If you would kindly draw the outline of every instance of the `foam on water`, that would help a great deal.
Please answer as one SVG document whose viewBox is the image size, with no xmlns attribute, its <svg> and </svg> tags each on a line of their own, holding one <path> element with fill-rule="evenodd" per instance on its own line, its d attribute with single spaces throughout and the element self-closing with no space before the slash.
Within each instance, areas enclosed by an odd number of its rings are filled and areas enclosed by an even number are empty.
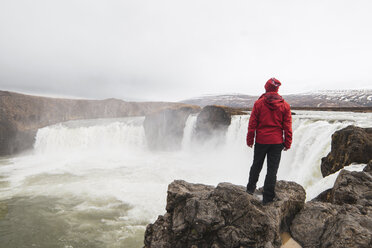
<svg viewBox="0 0 372 248">
<path fill-rule="evenodd" d="M 190 116 L 186 124 L 181 152 L 152 152 L 147 149 L 142 117 L 107 120 L 92 120 L 68 122 L 40 129 L 37 134 L 34 151 L 30 154 L 3 160 L 0 166 L 0 186 L 0 201 L 11 201 L 21 198 L 31 202 L 38 197 L 48 198 L 53 204 L 47 209 L 58 209 L 62 222 L 74 226 L 81 222 L 86 223 L 93 230 L 98 224 L 102 229 L 93 236 L 99 247 L 121 247 L 137 247 L 142 243 L 143 233 L 146 224 L 155 220 L 159 214 L 164 214 L 167 185 L 175 179 L 183 179 L 188 181 L 215 185 L 224 181 L 243 185 L 247 183 L 248 175 L 254 152 L 246 146 L 245 141 L 249 116 L 234 116 L 225 138 L 213 140 L 204 145 L 199 145 L 192 139 L 197 116 Z M 330 151 L 331 135 L 337 130 L 352 124 L 363 126 L 372 126 L 371 114 L 299 111 L 293 117 L 294 136 L 292 149 L 282 154 L 282 159 L 277 179 L 293 180 L 308 188 L 315 187 L 321 189 L 322 185 L 314 186 L 321 179 L 320 168 L 320 159 Z M 64 242 L 65 245 L 77 245 L 84 240 L 84 233 L 80 233 L 82 237 L 74 237 L 77 243 Z M 262 186 L 266 172 L 264 168 L 258 186 Z M 64 240 L 72 239 L 72 234 L 65 234 Z M 87 222 L 87 215 L 94 219 Z M 79 233 L 80 229 L 76 227 L 74 232 Z"/>
</svg>

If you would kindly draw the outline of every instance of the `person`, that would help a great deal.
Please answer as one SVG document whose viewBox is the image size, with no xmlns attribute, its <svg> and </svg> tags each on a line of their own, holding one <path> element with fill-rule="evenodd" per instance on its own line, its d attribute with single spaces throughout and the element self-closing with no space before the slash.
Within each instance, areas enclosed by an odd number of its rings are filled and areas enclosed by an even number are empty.
<svg viewBox="0 0 372 248">
<path fill-rule="evenodd" d="M 276 177 L 281 157 L 281 152 L 290 149 L 292 141 L 292 119 L 290 106 L 278 93 L 281 82 L 275 78 L 271 78 L 266 82 L 265 87 L 266 92 L 255 102 L 250 116 L 246 141 L 248 146 L 252 148 L 255 139 L 253 163 L 250 170 L 249 179 L 246 190 L 248 193 L 253 194 L 262 168 L 265 157 L 267 156 L 267 173 L 265 179 L 263 193 L 263 204 L 265 205 L 273 201 L 275 197 L 275 193 Z"/>
</svg>

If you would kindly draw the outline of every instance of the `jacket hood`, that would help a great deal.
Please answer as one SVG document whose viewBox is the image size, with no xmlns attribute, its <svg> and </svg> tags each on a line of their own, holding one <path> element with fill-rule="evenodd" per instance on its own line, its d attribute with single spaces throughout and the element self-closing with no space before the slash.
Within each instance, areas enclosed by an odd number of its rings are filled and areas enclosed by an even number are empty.
<svg viewBox="0 0 372 248">
<path fill-rule="evenodd" d="M 274 92 L 268 92 L 262 95 L 261 95 L 260 99 L 263 98 L 264 98 L 264 102 L 267 107 L 272 110 L 273 110 L 277 109 L 283 105 L 284 101 L 284 99 L 278 93 Z"/>
</svg>

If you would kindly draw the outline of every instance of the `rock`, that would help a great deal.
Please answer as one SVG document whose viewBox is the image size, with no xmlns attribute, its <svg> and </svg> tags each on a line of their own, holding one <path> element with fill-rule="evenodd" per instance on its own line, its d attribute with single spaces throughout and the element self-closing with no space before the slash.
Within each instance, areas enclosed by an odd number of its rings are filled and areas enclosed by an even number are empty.
<svg viewBox="0 0 372 248">
<path fill-rule="evenodd" d="M 337 207 L 332 204 L 328 203 L 316 202 L 312 202 L 306 203 L 304 209 L 298 214 L 297 214 L 292 223 L 291 230 L 291 236 L 301 244 L 303 248 L 311 248 L 320 247 L 322 242 L 321 238 L 325 230 L 325 226 L 329 221 L 334 219 L 338 212 Z"/>
<path fill-rule="evenodd" d="M 145 237 L 145 248 L 170 247 L 174 248 L 193 247 L 203 248 L 243 247 L 281 247 L 280 232 L 288 231 L 291 221 L 304 205 L 305 191 L 300 185 L 292 182 L 278 181 L 276 188 L 276 193 L 279 200 L 264 206 L 258 198 L 245 192 L 245 187 L 222 182 L 216 187 L 199 184 L 193 184 L 178 180 L 171 183 L 168 188 L 167 204 L 166 208 L 167 212 L 164 216 L 160 216 L 156 222 L 147 226 Z"/>
<path fill-rule="evenodd" d="M 366 167 L 365 167 L 363 171 L 367 173 L 372 174 L 372 160 L 370 160 Z"/>
<path fill-rule="evenodd" d="M 329 247 L 338 248 L 342 248 L 346 247 L 351 248 L 367 248 L 371 247 L 372 241 L 372 213 L 371 208 L 366 212 L 355 206 L 344 204 L 343 206 L 334 204 L 313 201 L 306 203 L 304 208 L 295 218 L 292 223 L 291 230 L 292 237 L 300 243 L 303 248 L 324 248 Z"/>
<path fill-rule="evenodd" d="M 339 205 L 348 204 L 358 205 L 363 207 L 370 206 L 372 207 L 372 174 L 365 171 L 361 172 L 353 171 L 342 170 L 339 174 L 336 180 L 332 189 L 329 189 L 321 193 L 320 195 L 313 199 L 313 201 L 317 201 L 326 202 Z M 368 166 L 363 169 L 368 171 Z"/>
<path fill-rule="evenodd" d="M 342 205 L 343 204 L 354 204 L 362 206 L 372 206 L 372 175 L 368 173 L 364 172 L 357 172 L 355 171 L 351 172 L 346 170 L 342 170 L 338 176 L 332 189 L 331 194 L 330 202 L 336 204 Z"/>
<path fill-rule="evenodd" d="M 222 107 L 220 106 L 210 105 L 212 106 L 205 106 L 199 114 L 197 118 L 195 131 L 195 135 L 198 140 L 203 141 L 211 138 L 212 137 L 219 137 L 225 134 L 228 128 L 231 123 L 231 114 Z"/>
<path fill-rule="evenodd" d="M 345 206 L 341 208 L 340 214 L 337 215 L 334 221 L 329 223 L 326 228 L 322 238 L 323 242 L 321 247 L 329 247 L 342 248 L 346 247 L 351 248 L 370 248 L 372 244 L 372 216 L 363 214 L 358 208 Z"/>
<path fill-rule="evenodd" d="M 102 118 L 114 118 L 145 115 L 162 109 L 171 107 L 176 108 L 188 106 L 187 105 L 178 103 L 152 102 L 127 102 L 117 99 L 95 100 L 61 99 L 26 95 L 4 91 L 0 91 L 0 156 L 9 155 L 31 149 L 34 143 L 35 135 L 38 129 L 50 125 L 71 120 Z"/>
<path fill-rule="evenodd" d="M 328 189 L 326 190 L 321 193 L 316 197 L 311 201 L 330 202 L 331 202 L 332 194 L 332 189 Z"/>
<path fill-rule="evenodd" d="M 327 156 L 322 159 L 321 166 L 321 170 L 323 177 L 331 174 L 354 162 L 357 163 L 368 163 L 372 158 L 372 128 L 362 128 L 354 126 L 349 126 L 345 128 L 335 132 L 332 136 L 331 152 Z"/>
<path fill-rule="evenodd" d="M 328 247 L 371 247 L 372 241 L 372 175 L 368 172 L 372 163 L 366 166 L 363 172 L 351 172 L 343 169 L 339 174 L 336 180 L 333 188 L 322 193 L 312 201 L 306 203 L 304 209 L 297 215 L 292 223 L 291 230 L 292 237 L 300 243 L 303 248 Z"/>
<path fill-rule="evenodd" d="M 175 109 L 169 108 L 159 111 L 145 116 L 144 126 L 147 143 L 149 148 L 153 150 L 176 150 L 181 148 L 182 138 L 183 140 L 183 134 L 187 118 L 190 114 L 198 112 L 201 109 L 198 107 L 183 107 Z"/>
</svg>

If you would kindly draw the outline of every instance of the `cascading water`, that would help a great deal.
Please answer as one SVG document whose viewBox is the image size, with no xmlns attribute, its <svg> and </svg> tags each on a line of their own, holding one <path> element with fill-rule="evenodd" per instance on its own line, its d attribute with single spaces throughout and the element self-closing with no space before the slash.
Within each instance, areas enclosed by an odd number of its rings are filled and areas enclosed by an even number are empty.
<svg viewBox="0 0 372 248">
<path fill-rule="evenodd" d="M 234 116 L 231 124 L 226 133 L 225 142 L 218 144 L 211 142 L 212 146 L 196 144 L 192 137 L 197 116 L 190 116 L 186 123 L 181 150 L 176 152 L 155 152 L 147 149 L 142 117 L 105 120 L 90 120 L 69 122 L 43 128 L 38 131 L 33 153 L 0 160 L 0 243 L 10 247 L 141 247 L 143 243 L 143 234 L 146 224 L 155 220 L 158 214 L 164 214 L 167 185 L 175 179 L 183 179 L 188 181 L 215 185 L 220 182 L 225 181 L 243 185 L 247 183 L 249 169 L 252 161 L 253 151 L 245 145 L 245 138 L 249 116 Z M 314 187 L 321 188 L 320 159 L 330 151 L 331 135 L 337 130 L 352 124 L 360 126 L 372 126 L 372 114 L 299 111 L 293 117 L 294 136 L 292 149 L 283 153 L 278 176 L 278 180 L 293 180 L 314 191 Z M 260 176 L 259 187 L 263 183 L 265 171 Z M 2 215 L 2 209 L 6 209 L 6 215 Z"/>
</svg>

